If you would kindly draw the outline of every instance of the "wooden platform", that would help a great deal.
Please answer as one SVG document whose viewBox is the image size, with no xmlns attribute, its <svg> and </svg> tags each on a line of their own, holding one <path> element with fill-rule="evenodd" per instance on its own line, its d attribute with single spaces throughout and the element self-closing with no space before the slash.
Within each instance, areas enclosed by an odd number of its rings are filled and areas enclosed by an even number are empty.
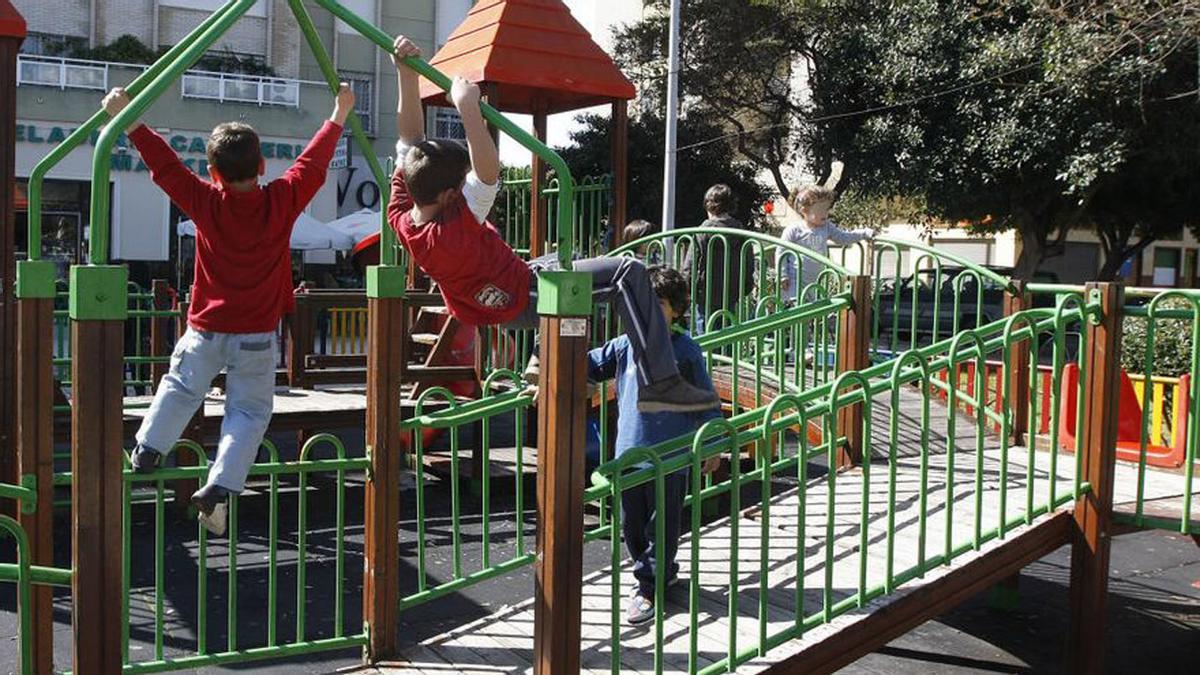
<svg viewBox="0 0 1200 675">
<path fill-rule="evenodd" d="M 699 668 L 723 658 L 729 646 L 731 587 L 737 588 L 736 617 L 732 625 L 739 651 L 759 644 L 760 596 L 768 637 L 795 625 L 797 593 L 803 598 L 802 615 L 808 616 L 888 580 L 887 549 L 893 547 L 893 575 L 912 569 L 923 555 L 928 559 L 954 546 L 974 544 L 977 526 L 982 532 L 999 526 L 1002 479 L 1009 518 L 1024 515 L 1029 495 L 1036 507 L 1049 501 L 1051 454 L 1022 448 L 1011 448 L 1003 458 L 996 437 L 984 436 L 980 454 L 969 419 L 956 420 L 952 471 L 945 434 L 949 424 L 944 407 L 932 406 L 930 447 L 937 450 L 926 459 L 926 520 L 921 519 L 922 458 L 914 439 L 919 438 L 919 391 L 905 388 L 897 421 L 902 445 L 895 450 L 895 511 L 889 514 L 889 448 L 886 443 L 892 412 L 882 397 L 874 402 L 871 465 L 834 475 L 832 482 L 817 466 L 803 486 L 794 477 L 776 477 L 777 493 L 764 510 L 759 504 L 701 529 L 699 552 Z M 531 599 L 407 648 L 400 662 L 372 673 L 532 673 L 533 607 Z M 922 588 L 934 593 L 973 561 L 1013 554 L 1018 548 L 1038 557 L 1065 542 L 1068 530 L 1063 516 L 1041 516 L 1008 529 L 1003 539 L 989 542 L 898 588 L 897 592 L 875 599 L 740 666 L 737 672 L 758 672 L 807 650 L 819 650 L 839 632 L 850 629 Z M 614 571 L 605 568 L 584 580 L 582 661 L 584 672 L 611 672 Z M 688 672 L 688 582 L 691 559 L 691 535 L 686 534 L 678 558 L 684 583 L 669 591 L 664 630 L 664 671 Z M 621 673 L 653 672 L 654 626 L 630 627 L 623 618 L 633 579 L 627 564 L 616 573 Z M 1182 475 L 1151 470 L 1146 477 L 1146 498 L 1160 501 L 1183 494 Z M 1118 464 L 1116 478 L 1116 502 L 1131 502 L 1137 486 L 1136 466 Z M 1072 487 L 1075 457 L 1060 453 L 1055 473 L 1059 495 Z M 767 582 L 764 595 L 759 572 L 765 565 Z M 1009 567 L 1014 570 L 1029 561 L 1013 558 Z M 894 539 L 887 537 L 889 516 L 894 522 Z M 1004 544 L 1024 537 L 1021 547 Z M 826 517 L 832 504 L 832 526 Z M 1200 492 L 1200 477 L 1192 488 Z"/>
</svg>

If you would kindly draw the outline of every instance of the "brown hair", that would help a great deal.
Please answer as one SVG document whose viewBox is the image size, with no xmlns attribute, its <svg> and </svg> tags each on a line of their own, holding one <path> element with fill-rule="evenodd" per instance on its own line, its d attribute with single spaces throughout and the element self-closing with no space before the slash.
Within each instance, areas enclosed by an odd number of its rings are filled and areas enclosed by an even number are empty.
<svg viewBox="0 0 1200 675">
<path fill-rule="evenodd" d="M 405 157 L 401 159 L 406 183 L 410 194 L 417 205 L 422 206 L 435 203 L 439 195 L 446 190 L 460 188 L 470 168 L 470 158 L 468 152 L 459 142 L 444 140 L 423 140 L 412 146 Z"/>
<path fill-rule="evenodd" d="M 825 202 L 833 203 L 837 194 L 830 188 L 818 185 L 798 185 L 792 188 L 788 198 L 789 205 L 798 213 L 818 203 Z"/>
<path fill-rule="evenodd" d="M 706 191 L 704 201 L 705 207 L 708 212 L 718 216 L 730 213 L 737 207 L 737 199 L 730 187 L 725 184 L 715 184 Z"/>
<path fill-rule="evenodd" d="M 650 234 L 656 229 L 654 225 L 647 221 L 642 219 L 635 219 L 627 224 L 622 231 L 622 243 L 628 243 L 644 237 Z"/>
<path fill-rule="evenodd" d="M 206 152 L 209 164 L 217 170 L 222 180 L 229 183 L 235 183 L 256 178 L 259 174 L 262 157 L 259 136 L 250 125 L 239 122 L 225 122 L 214 128 L 206 145 Z"/>
<path fill-rule="evenodd" d="M 685 276 L 676 269 L 661 265 L 654 265 L 647 268 L 652 287 L 657 297 L 667 300 L 676 314 L 676 322 L 682 322 L 690 306 L 690 286 Z"/>
</svg>

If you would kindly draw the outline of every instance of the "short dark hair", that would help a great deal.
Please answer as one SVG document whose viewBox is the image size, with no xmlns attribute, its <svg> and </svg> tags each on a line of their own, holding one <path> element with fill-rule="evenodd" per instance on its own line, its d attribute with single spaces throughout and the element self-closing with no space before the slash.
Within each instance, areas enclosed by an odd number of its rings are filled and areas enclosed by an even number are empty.
<svg viewBox="0 0 1200 675">
<path fill-rule="evenodd" d="M 627 224 L 622 231 L 622 243 L 626 243 L 640 239 L 650 234 L 656 229 L 653 224 L 645 220 L 639 219 L 635 219 Z"/>
<path fill-rule="evenodd" d="M 470 168 L 470 157 L 466 148 L 458 142 L 447 140 L 423 140 L 412 146 L 402 161 L 405 182 L 410 194 L 417 205 L 422 206 L 436 202 L 439 195 L 447 189 L 457 189 L 463 182 Z"/>
<path fill-rule="evenodd" d="M 690 286 L 685 276 L 679 271 L 673 268 L 662 265 L 654 265 L 647 268 L 652 286 L 657 297 L 667 300 L 675 312 L 677 322 L 681 322 L 690 308 Z"/>
<path fill-rule="evenodd" d="M 256 178 L 263 158 L 259 136 L 250 125 L 240 122 L 227 122 L 218 125 L 214 128 L 206 145 L 206 153 L 209 164 L 217 170 L 222 180 L 231 183 L 239 182 Z"/>
<path fill-rule="evenodd" d="M 722 183 L 713 185 L 706 191 L 704 201 L 706 210 L 715 215 L 722 215 L 730 213 L 736 209 L 737 205 L 737 199 L 732 190 L 728 185 Z"/>
</svg>

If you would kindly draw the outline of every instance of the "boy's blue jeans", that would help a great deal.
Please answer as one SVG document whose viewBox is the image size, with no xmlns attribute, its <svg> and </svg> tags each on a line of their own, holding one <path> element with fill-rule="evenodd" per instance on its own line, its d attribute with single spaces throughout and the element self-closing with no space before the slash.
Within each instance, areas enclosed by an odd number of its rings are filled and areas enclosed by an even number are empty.
<svg viewBox="0 0 1200 675">
<path fill-rule="evenodd" d="M 659 547 L 655 541 L 656 529 L 656 483 L 652 481 L 622 491 L 622 523 L 625 543 L 630 556 L 634 562 L 633 572 L 638 584 L 639 594 L 650 599 L 654 599 L 655 577 L 659 560 L 670 561 L 663 581 L 668 584 L 678 576 L 679 566 L 675 559 L 679 544 L 683 504 L 688 486 L 689 470 L 681 470 L 664 476 L 664 500 L 665 508 L 664 531 L 665 539 Z"/>
<path fill-rule="evenodd" d="M 138 445 L 165 453 L 169 451 L 201 404 L 213 380 L 222 370 L 226 371 L 226 402 L 216 460 L 211 464 L 208 482 L 236 493 L 241 492 L 271 419 L 275 381 L 276 347 L 274 333 L 233 334 L 197 331 L 189 328 L 176 344 L 171 358 L 169 371 L 160 382 L 149 411 L 136 435 Z"/>
</svg>

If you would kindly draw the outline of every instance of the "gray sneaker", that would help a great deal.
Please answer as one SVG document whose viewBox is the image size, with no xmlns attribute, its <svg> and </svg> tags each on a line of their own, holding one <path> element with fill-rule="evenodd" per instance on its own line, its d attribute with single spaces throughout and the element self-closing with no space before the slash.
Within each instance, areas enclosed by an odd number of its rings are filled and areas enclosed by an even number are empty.
<svg viewBox="0 0 1200 675">
<path fill-rule="evenodd" d="M 209 484 L 201 488 L 193 494 L 190 500 L 191 505 L 197 509 L 199 522 L 210 532 L 218 537 L 225 534 L 227 526 L 227 502 L 229 491 L 217 484 Z"/>
<path fill-rule="evenodd" d="M 628 623 L 635 626 L 643 624 L 653 620 L 655 616 L 654 603 L 652 598 L 648 598 L 642 595 L 640 591 L 636 591 L 631 595 L 629 604 L 627 608 L 626 617 Z"/>
<path fill-rule="evenodd" d="M 664 412 L 702 412 L 720 407 L 720 400 L 714 392 L 701 389 L 690 384 L 681 377 L 677 375 L 670 378 L 640 388 L 637 406 L 638 411 L 643 413 Z"/>
</svg>

